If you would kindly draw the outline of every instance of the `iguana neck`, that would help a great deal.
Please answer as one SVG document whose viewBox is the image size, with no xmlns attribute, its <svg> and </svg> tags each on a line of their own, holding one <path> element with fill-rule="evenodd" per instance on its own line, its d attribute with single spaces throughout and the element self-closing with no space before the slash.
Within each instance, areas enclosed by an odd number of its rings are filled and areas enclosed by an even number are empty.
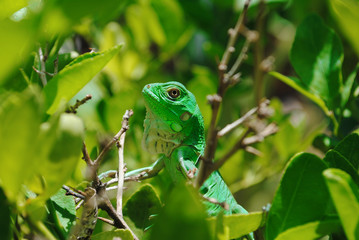
<svg viewBox="0 0 359 240">
<path fill-rule="evenodd" d="M 164 120 L 158 118 L 147 109 L 146 117 L 144 121 L 144 135 L 142 143 L 145 149 L 154 154 L 165 154 L 168 158 L 174 149 L 180 146 L 186 145 L 187 146 L 193 147 L 198 154 L 203 154 L 204 146 L 205 143 L 204 138 L 204 131 L 203 120 L 201 115 L 199 111 L 192 116 L 191 124 L 187 125 L 187 129 L 179 132 L 175 132 Z"/>
</svg>

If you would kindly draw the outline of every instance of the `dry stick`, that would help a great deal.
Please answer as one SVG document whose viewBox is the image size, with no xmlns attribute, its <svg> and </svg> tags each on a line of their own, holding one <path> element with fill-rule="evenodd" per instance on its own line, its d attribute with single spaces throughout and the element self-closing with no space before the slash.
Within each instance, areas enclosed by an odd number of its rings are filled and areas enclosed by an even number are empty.
<svg viewBox="0 0 359 240">
<path fill-rule="evenodd" d="M 66 111 L 68 113 L 77 113 L 77 109 L 82 105 L 86 103 L 88 101 L 92 99 L 92 95 L 89 94 L 84 97 L 84 98 L 80 100 L 76 100 L 76 101 L 75 105 L 69 107 Z"/>
<path fill-rule="evenodd" d="M 117 193 L 117 207 L 116 211 L 118 215 L 122 218 L 123 217 L 122 210 L 122 197 L 123 193 L 124 177 L 124 147 L 126 131 L 121 136 L 118 143 L 117 142 L 119 160 L 118 171 L 118 183 L 117 188 L 118 186 Z M 128 129 L 128 121 L 133 112 L 132 110 L 127 110 L 124 116 L 123 115 L 122 128 L 124 129 Z"/>
<path fill-rule="evenodd" d="M 217 132 L 216 125 L 220 106 L 224 94 L 226 89 L 229 85 L 228 81 L 225 80 L 225 73 L 228 67 L 228 63 L 231 56 L 235 49 L 235 44 L 241 28 L 243 27 L 246 14 L 250 1 L 251 0 L 246 0 L 242 13 L 239 17 L 237 22 L 235 28 L 229 30 L 229 40 L 227 46 L 220 63 L 218 67 L 219 73 L 219 86 L 217 90 L 217 94 L 210 96 L 209 102 L 211 103 L 212 113 L 206 141 L 206 146 L 204 155 L 201 159 L 198 175 L 195 182 L 195 187 L 199 188 L 205 180 L 207 175 L 210 170 L 213 163 L 214 155 L 217 144 Z"/>
<path fill-rule="evenodd" d="M 237 127 L 245 121 L 247 120 L 257 112 L 258 108 L 259 107 L 255 107 L 250 110 L 244 115 L 240 118 L 233 122 L 227 125 L 222 129 L 218 132 L 217 136 L 220 137 L 224 136 L 225 135 Z"/>
<path fill-rule="evenodd" d="M 94 162 L 95 163 L 93 164 L 98 166 L 102 160 L 104 156 L 109 150 L 119 139 L 123 133 L 127 131 L 128 127 L 129 126 L 124 126 L 126 127 L 122 127 L 121 129 L 113 138 L 102 150 Z M 127 122 L 128 124 L 128 119 L 133 115 L 133 111 L 131 110 L 127 110 L 123 118 L 124 120 L 126 114 Z"/>
<path fill-rule="evenodd" d="M 46 70 L 46 66 L 45 64 L 46 60 L 42 50 L 41 46 L 40 46 L 38 51 L 40 63 L 41 68 L 39 72 L 38 70 L 39 75 L 43 85 L 44 87 L 47 83 L 46 74 L 45 75 Z"/>
</svg>

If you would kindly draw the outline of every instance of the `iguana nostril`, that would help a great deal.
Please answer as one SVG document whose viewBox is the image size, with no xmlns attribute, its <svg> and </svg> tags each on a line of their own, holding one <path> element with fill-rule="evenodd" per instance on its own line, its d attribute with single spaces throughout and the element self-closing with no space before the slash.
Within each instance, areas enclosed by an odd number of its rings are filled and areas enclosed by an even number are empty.
<svg viewBox="0 0 359 240">
<path fill-rule="evenodd" d="M 149 89 L 151 87 L 149 83 L 146 87 Z"/>
</svg>

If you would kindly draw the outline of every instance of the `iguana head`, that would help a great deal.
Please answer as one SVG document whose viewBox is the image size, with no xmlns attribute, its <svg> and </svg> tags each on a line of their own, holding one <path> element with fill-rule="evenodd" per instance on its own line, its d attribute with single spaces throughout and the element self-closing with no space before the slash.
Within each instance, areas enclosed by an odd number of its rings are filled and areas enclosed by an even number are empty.
<svg viewBox="0 0 359 240">
<path fill-rule="evenodd" d="M 167 83 L 155 83 L 146 85 L 143 89 L 142 93 L 144 97 L 147 113 L 144 125 L 145 128 L 143 142 L 144 147 L 149 151 L 153 153 L 162 153 L 169 155 L 176 146 L 183 145 L 193 146 L 197 151 L 201 152 L 203 149 L 204 139 L 203 120 L 194 95 L 185 88 L 181 83 L 175 82 L 169 82 Z"/>
</svg>

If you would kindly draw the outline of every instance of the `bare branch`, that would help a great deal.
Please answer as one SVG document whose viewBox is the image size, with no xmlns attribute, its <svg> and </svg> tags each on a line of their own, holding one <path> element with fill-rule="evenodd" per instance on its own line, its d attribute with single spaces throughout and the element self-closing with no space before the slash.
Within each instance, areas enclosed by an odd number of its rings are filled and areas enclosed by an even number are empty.
<svg viewBox="0 0 359 240">
<path fill-rule="evenodd" d="M 123 125 L 125 124 L 121 125 L 126 127 L 122 127 L 121 129 L 113 138 L 102 150 L 94 162 L 95 163 L 93 164 L 98 166 L 102 160 L 104 156 L 109 150 L 119 139 L 122 134 L 127 131 L 129 118 L 133 115 L 133 111 L 128 109 L 123 117 L 123 121 L 128 124 Z"/>
<path fill-rule="evenodd" d="M 85 196 L 83 194 L 76 192 L 69 187 L 65 185 L 63 185 L 62 187 L 65 191 L 66 189 L 66 195 L 70 195 L 74 196 L 78 198 L 85 199 Z"/>
<path fill-rule="evenodd" d="M 117 188 L 118 186 L 117 193 L 117 207 L 116 211 L 118 215 L 122 218 L 123 217 L 122 210 L 122 198 L 123 194 L 124 174 L 125 167 L 124 162 L 124 147 L 126 131 L 120 137 L 119 142 L 117 142 L 118 152 L 119 161 L 118 170 L 118 183 Z M 122 129 L 128 129 L 128 124 L 129 116 L 133 114 L 132 110 L 127 110 L 123 118 L 122 125 Z"/>
<path fill-rule="evenodd" d="M 242 117 L 235 121 L 230 124 L 227 125 L 222 129 L 218 132 L 217 136 L 220 137 L 224 136 L 225 135 L 240 125 L 247 120 L 257 112 L 258 108 L 259 107 L 255 107 L 250 110 L 244 115 Z"/>
<path fill-rule="evenodd" d="M 98 216 L 97 218 L 102 221 L 112 226 L 114 226 L 114 221 L 111 220 L 106 218 L 100 217 Z"/>
<path fill-rule="evenodd" d="M 76 100 L 76 102 L 74 106 L 70 106 L 66 111 L 68 113 L 77 113 L 77 109 L 82 105 L 84 104 L 91 99 L 92 99 L 92 95 L 89 94 L 84 97 L 84 98 L 80 100 Z"/>
<path fill-rule="evenodd" d="M 202 195 L 201 195 L 204 200 L 217 205 L 221 206 L 223 209 L 228 210 L 229 210 L 229 205 L 225 202 L 220 202 L 217 200 L 213 198 L 206 197 Z"/>
</svg>

